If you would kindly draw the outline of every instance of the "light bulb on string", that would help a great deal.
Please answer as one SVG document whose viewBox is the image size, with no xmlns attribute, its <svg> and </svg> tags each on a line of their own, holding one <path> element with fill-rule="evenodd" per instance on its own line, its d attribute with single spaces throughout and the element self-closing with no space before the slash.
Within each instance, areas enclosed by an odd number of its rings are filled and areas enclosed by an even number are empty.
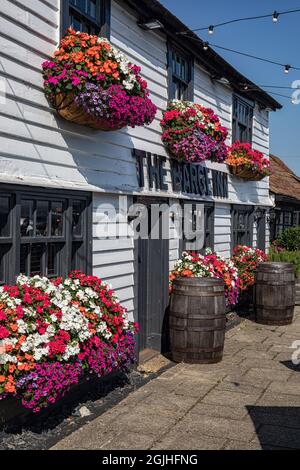
<svg viewBox="0 0 300 470">
<path fill-rule="evenodd" d="M 272 17 L 272 19 L 273 23 L 277 23 L 278 22 L 279 14 L 277 11 L 274 11 Z"/>
<path fill-rule="evenodd" d="M 203 50 L 206 51 L 208 50 L 209 44 L 208 42 L 204 42 L 203 45 Z"/>
<path fill-rule="evenodd" d="M 208 32 L 211 36 L 214 32 L 214 26 L 212 25 L 210 25 L 208 29 Z"/>
<path fill-rule="evenodd" d="M 290 65 L 285 65 L 284 71 L 286 75 L 287 74 L 288 74 L 291 67 Z"/>
</svg>

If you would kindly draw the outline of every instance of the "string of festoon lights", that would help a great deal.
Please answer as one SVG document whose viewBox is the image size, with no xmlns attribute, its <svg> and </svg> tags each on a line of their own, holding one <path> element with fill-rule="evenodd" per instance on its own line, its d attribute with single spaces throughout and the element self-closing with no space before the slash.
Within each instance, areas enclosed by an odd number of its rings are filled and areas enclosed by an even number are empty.
<svg viewBox="0 0 300 470">
<path fill-rule="evenodd" d="M 210 35 L 214 34 L 216 28 L 239 22 L 246 21 L 256 20 L 264 18 L 272 18 L 273 23 L 277 23 L 280 16 L 289 14 L 300 13 L 300 8 L 282 11 L 273 11 L 273 13 L 248 17 L 238 18 L 211 25 L 205 27 L 197 28 L 193 30 L 187 30 L 176 33 L 182 35 L 191 39 L 198 41 L 197 40 L 203 44 L 203 50 L 206 51 L 211 47 L 217 48 L 223 50 L 254 59 L 282 67 L 285 74 L 288 74 L 290 70 L 300 70 L 300 67 L 294 66 L 290 64 L 278 62 L 271 59 L 259 57 L 245 52 L 243 52 L 215 44 L 212 44 L 207 41 L 204 41 L 199 38 L 199 39 L 194 35 L 192 36 L 188 33 L 207 30 Z"/>
<path fill-rule="evenodd" d="M 199 38 L 198 40 L 196 37 L 190 36 L 186 36 L 193 40 L 201 42 L 203 45 L 203 50 L 206 51 L 211 47 L 212 47 L 230 52 L 243 56 L 275 65 L 285 68 L 284 69 L 285 74 L 288 74 L 290 70 L 300 70 L 300 67 L 291 65 L 290 64 L 286 64 L 272 60 L 273 59 L 264 58 L 244 52 L 238 51 L 234 49 L 229 48 L 215 44 L 210 43 L 207 41 L 203 41 Z"/>
<path fill-rule="evenodd" d="M 191 30 L 187 30 L 177 33 L 180 34 L 184 34 L 188 33 L 192 31 L 194 32 L 207 30 L 208 34 L 212 35 L 215 31 L 216 28 L 222 27 L 231 24 L 244 21 L 249 21 L 267 18 L 271 18 L 273 23 L 278 23 L 279 17 L 284 15 L 296 13 L 300 13 L 300 8 L 297 9 L 281 11 L 281 12 L 276 11 L 276 10 L 271 13 L 267 14 L 248 17 L 238 18 L 229 20 L 216 24 L 198 28 Z"/>
</svg>

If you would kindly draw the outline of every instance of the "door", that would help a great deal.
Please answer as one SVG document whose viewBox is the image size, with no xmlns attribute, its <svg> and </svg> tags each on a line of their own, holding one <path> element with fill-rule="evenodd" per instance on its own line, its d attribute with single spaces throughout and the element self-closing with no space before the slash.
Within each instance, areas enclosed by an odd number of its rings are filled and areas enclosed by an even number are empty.
<svg viewBox="0 0 300 470">
<path fill-rule="evenodd" d="M 166 201 L 158 198 L 137 198 L 136 202 L 144 204 L 147 208 L 148 214 L 148 231 L 149 235 L 147 239 L 138 239 L 137 243 L 138 251 L 138 317 L 140 325 L 139 342 L 139 350 L 150 349 L 161 351 L 163 348 L 166 325 L 166 311 L 169 300 L 168 287 L 169 289 L 169 239 L 162 236 L 162 231 L 163 213 L 151 210 L 151 205 L 166 203 Z M 151 237 L 151 230 L 157 223 L 159 238 Z"/>
</svg>

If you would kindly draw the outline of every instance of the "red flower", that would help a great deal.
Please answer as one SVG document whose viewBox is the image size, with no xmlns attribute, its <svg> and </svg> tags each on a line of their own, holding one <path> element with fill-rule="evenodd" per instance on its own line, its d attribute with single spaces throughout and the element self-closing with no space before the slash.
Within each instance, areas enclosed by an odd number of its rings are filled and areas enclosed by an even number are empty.
<svg viewBox="0 0 300 470">
<path fill-rule="evenodd" d="M 62 340 L 58 339 L 58 340 L 53 341 L 48 344 L 49 348 L 49 352 L 53 357 L 53 355 L 62 354 L 64 353 L 66 349 L 66 345 Z"/>
<path fill-rule="evenodd" d="M 0 326 L 0 340 L 2 340 L 8 338 L 10 335 L 9 331 L 4 327 L 2 326 Z"/>
</svg>

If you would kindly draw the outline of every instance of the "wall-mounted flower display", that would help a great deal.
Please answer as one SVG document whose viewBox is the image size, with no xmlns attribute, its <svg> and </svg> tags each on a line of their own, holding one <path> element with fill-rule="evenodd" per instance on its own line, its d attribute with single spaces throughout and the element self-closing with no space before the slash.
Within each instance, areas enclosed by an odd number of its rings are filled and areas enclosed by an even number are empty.
<svg viewBox="0 0 300 470">
<path fill-rule="evenodd" d="M 151 123 L 155 116 L 157 108 L 150 99 L 146 81 L 142 79 L 139 67 L 130 63 L 126 56 L 114 47 L 105 39 L 78 32 L 70 29 L 68 33 L 61 41 L 59 48 L 54 54 L 54 59 L 43 62 L 44 90 L 51 103 L 62 117 L 75 123 L 106 131 L 120 129 L 126 126 L 133 127 Z"/>
<path fill-rule="evenodd" d="M 222 163 L 226 159 L 227 153 L 227 147 L 225 143 L 228 133 L 226 128 L 222 126 L 218 117 L 212 110 L 191 102 L 174 100 L 168 104 L 168 108 L 163 114 L 163 118 L 161 122 L 161 126 L 163 130 L 162 141 L 172 156 L 180 161 L 195 162 L 201 162 L 207 159 Z"/>
<path fill-rule="evenodd" d="M 69 278 L 52 280 L 44 277 L 36 276 L 30 278 L 20 274 L 15 285 L 0 287 L 0 336 L 1 344 L 0 367 L 0 400 L 13 395 L 21 399 L 24 406 L 36 413 L 58 400 L 74 385 L 78 383 L 80 377 L 87 373 L 103 376 L 116 369 L 125 368 L 134 361 L 134 335 L 137 330 L 137 324 L 128 321 L 126 310 L 119 303 L 108 286 L 95 276 L 87 276 L 77 271 L 70 274 Z"/>
<path fill-rule="evenodd" d="M 264 157 L 263 153 L 257 150 L 253 150 L 250 143 L 242 143 L 237 141 L 228 149 L 228 155 L 226 161 L 232 174 L 241 178 L 248 180 L 254 181 L 258 181 L 271 174 L 270 167 L 270 163 L 268 159 Z"/>
</svg>

